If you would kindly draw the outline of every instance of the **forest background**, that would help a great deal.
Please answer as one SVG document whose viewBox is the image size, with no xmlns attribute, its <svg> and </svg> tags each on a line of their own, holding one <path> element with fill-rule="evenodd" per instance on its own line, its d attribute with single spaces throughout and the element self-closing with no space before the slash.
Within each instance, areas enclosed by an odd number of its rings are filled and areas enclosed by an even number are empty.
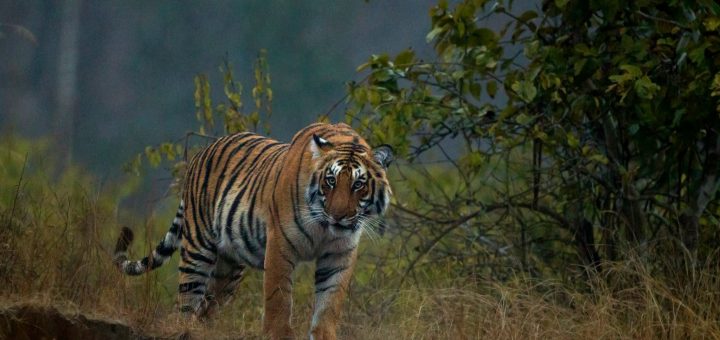
<svg viewBox="0 0 720 340">
<path fill-rule="evenodd" d="M 218 135 L 250 129 L 287 141 L 296 130 L 314 121 L 347 121 L 374 144 L 391 143 L 400 158 L 390 170 L 396 195 L 385 225 L 364 239 L 341 333 L 346 338 L 688 338 L 720 338 L 720 294 L 717 190 L 720 186 L 720 57 L 720 6 L 712 1 L 470 1 L 414 3 L 349 2 L 278 3 L 270 2 L 115 3 L 64 1 L 0 3 L 0 124 L 2 132 L 0 191 L 0 280 L 8 288 L 1 294 L 7 316 L 28 305 L 57 308 L 64 314 L 119 320 L 137 334 L 256 337 L 261 316 L 260 274 L 249 276 L 234 302 L 208 324 L 180 324 L 173 310 L 176 271 L 169 265 L 141 279 L 122 278 L 112 269 L 110 250 L 120 225 L 131 225 L 141 237 L 132 252 L 144 254 L 165 231 L 175 207 L 173 179 L 183 172 L 184 159 Z M 304 332 L 312 305 L 311 264 L 297 273 L 296 334 Z M 10 327 L 0 331 L 18 334 L 24 330 Z"/>
</svg>

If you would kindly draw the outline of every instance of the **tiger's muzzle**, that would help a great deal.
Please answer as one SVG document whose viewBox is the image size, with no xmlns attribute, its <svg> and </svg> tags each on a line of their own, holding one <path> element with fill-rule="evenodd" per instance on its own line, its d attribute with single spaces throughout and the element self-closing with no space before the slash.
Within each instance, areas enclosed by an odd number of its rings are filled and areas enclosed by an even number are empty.
<svg viewBox="0 0 720 340">
<path fill-rule="evenodd" d="M 343 230 L 348 230 L 355 231 L 359 228 L 357 216 L 353 216 L 349 218 L 348 217 L 336 218 L 332 216 L 328 216 L 327 221 L 327 226 L 332 226 L 338 229 Z"/>
</svg>

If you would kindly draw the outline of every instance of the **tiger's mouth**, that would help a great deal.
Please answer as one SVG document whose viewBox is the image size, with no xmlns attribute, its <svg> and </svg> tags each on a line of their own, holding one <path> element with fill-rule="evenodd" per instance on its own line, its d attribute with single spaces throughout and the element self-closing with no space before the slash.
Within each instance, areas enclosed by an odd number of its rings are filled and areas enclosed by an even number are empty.
<svg viewBox="0 0 720 340">
<path fill-rule="evenodd" d="M 349 231 L 356 231 L 360 228 L 357 219 L 349 220 L 345 220 L 337 221 L 329 217 L 329 218 L 321 222 L 322 228 L 327 228 L 332 227 L 338 230 Z"/>
<path fill-rule="evenodd" d="M 322 228 L 327 229 L 331 227 L 340 231 L 349 231 L 354 232 L 361 228 L 360 222 L 362 219 L 363 214 L 359 212 L 351 217 L 344 217 L 338 220 L 325 210 L 324 206 L 317 203 L 311 207 L 309 214 L 309 219 L 315 223 L 318 223 Z"/>
<path fill-rule="evenodd" d="M 335 223 L 331 225 L 338 229 L 356 231 L 358 228 L 358 226 L 356 222 L 348 224 Z"/>
</svg>

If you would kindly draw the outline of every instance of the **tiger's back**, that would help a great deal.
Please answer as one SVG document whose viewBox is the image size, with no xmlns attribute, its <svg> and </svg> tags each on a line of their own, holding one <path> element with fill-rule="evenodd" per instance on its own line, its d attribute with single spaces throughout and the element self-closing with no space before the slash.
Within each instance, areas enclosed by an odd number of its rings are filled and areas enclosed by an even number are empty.
<svg viewBox="0 0 720 340">
<path fill-rule="evenodd" d="M 289 144 L 281 143 L 269 138 L 250 133 L 241 133 L 223 137 L 194 157 L 189 166 L 186 178 L 186 189 L 182 201 L 191 202 L 186 208 L 186 219 L 190 225 L 197 226 L 184 229 L 187 246 L 193 248 L 202 248 L 203 252 L 219 253 L 236 260 L 235 262 L 262 269 L 264 265 L 264 257 L 268 211 L 268 194 L 274 189 L 271 184 L 271 174 L 278 173 L 289 148 Z M 196 244 L 191 244 L 191 240 L 197 240 Z"/>
</svg>

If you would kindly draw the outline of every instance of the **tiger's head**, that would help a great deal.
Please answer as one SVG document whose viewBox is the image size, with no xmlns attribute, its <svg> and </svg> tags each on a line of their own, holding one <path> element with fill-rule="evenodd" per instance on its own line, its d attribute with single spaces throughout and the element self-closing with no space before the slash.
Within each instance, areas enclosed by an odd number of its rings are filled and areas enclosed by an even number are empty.
<svg viewBox="0 0 720 340">
<path fill-rule="evenodd" d="M 354 232 L 360 229 L 372 229 L 380 223 L 380 218 L 388 207 L 392 193 L 385 170 L 394 159 L 392 149 L 386 145 L 371 149 L 363 139 L 355 135 L 331 142 L 313 133 L 309 147 L 312 154 L 314 169 L 305 197 L 309 208 L 310 219 L 326 228 L 331 228 L 336 231 L 349 231 Z"/>
</svg>

